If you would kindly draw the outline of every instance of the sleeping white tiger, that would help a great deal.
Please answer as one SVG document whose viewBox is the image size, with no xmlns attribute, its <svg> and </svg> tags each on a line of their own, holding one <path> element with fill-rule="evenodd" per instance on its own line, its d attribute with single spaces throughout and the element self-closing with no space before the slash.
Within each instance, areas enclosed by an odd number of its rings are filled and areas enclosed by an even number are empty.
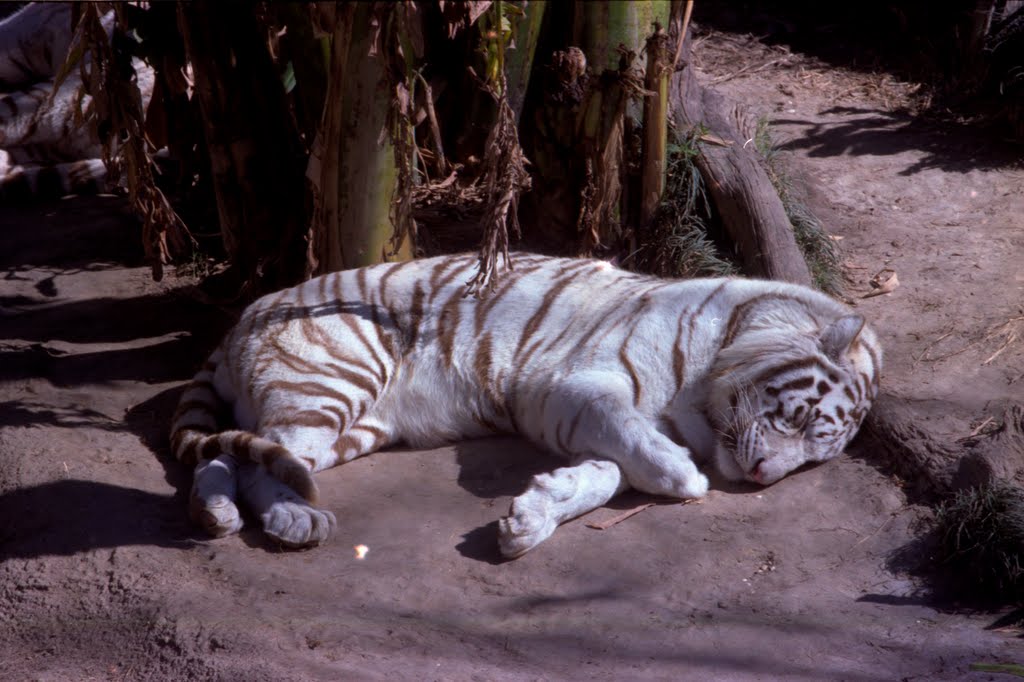
<svg viewBox="0 0 1024 682">
<path fill-rule="evenodd" d="M 196 466 L 189 515 L 215 537 L 240 530 L 238 495 L 256 513 L 266 534 L 289 547 L 323 543 L 336 523 L 333 513 L 314 507 L 318 490 L 310 474 L 399 442 L 422 448 L 495 433 L 516 433 L 569 460 L 568 466 L 536 477 L 499 524 L 499 547 L 506 557 L 520 556 L 548 537 L 559 524 L 598 507 L 626 488 L 677 498 L 703 497 L 709 482 L 693 462 L 712 460 L 725 477 L 768 485 L 804 464 L 836 458 L 854 435 L 877 393 L 882 356 L 878 341 L 862 317 L 817 291 L 791 284 L 733 278 L 669 281 L 620 270 L 603 261 L 554 258 L 518 253 L 497 289 L 480 300 L 464 294 L 478 261 L 474 255 L 433 258 L 328 274 L 254 302 L 184 391 L 173 421 L 170 444 L 180 461 Z"/>
<path fill-rule="evenodd" d="M 64 63 L 72 37 L 71 2 L 40 3 L 28 4 L 0 22 L 0 198 L 33 199 L 106 190 L 107 170 L 101 159 L 102 147 L 91 125 L 76 125 L 76 111 L 82 83 L 77 67 L 72 69 L 54 94 L 55 78 Z M 144 107 L 151 97 L 154 84 L 153 70 L 136 58 L 133 62 Z M 115 12 L 109 11 L 100 19 L 109 36 L 113 29 Z M 80 104 L 84 111 L 89 105 L 90 97 L 85 94 Z"/>
</svg>

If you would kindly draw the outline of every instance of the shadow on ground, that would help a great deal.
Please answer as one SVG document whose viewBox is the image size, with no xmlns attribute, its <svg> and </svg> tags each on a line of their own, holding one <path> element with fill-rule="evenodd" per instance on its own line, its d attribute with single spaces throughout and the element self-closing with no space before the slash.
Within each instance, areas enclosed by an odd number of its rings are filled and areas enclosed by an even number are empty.
<svg viewBox="0 0 1024 682">
<path fill-rule="evenodd" d="M 99 548 L 110 548 L 134 545 L 187 548 L 194 544 L 194 533 L 184 516 L 185 501 L 182 495 L 163 496 L 140 490 L 91 481 L 70 479 L 12 490 L 0 496 L 0 555 L 4 558 L 32 558 L 51 555 L 68 556 Z"/>
</svg>

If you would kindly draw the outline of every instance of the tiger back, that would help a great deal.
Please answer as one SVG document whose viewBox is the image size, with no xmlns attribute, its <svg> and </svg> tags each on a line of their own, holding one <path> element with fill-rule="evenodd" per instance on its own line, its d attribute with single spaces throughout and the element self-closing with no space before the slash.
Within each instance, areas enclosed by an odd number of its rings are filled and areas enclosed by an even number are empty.
<svg viewBox="0 0 1024 682">
<path fill-rule="evenodd" d="M 441 257 L 329 274 L 263 298 L 251 305 L 183 394 L 172 428 L 172 448 L 181 460 L 196 467 L 190 507 L 193 518 L 215 536 L 234 532 L 242 525 L 235 500 L 240 496 L 257 513 L 267 534 L 291 547 L 322 543 L 336 522 L 331 512 L 317 508 L 313 473 L 396 443 L 422 447 L 496 433 L 516 433 L 569 461 L 567 466 L 536 477 L 499 524 L 499 543 L 505 556 L 518 556 L 548 537 L 558 524 L 595 508 L 626 488 L 678 498 L 701 497 L 709 483 L 696 464 L 713 462 L 726 477 L 768 485 L 803 465 L 837 457 L 856 431 L 878 390 L 882 356 L 876 337 L 859 315 L 817 291 L 790 284 L 733 278 L 669 281 L 620 270 L 605 262 L 516 254 L 497 288 L 482 298 L 466 297 L 465 286 L 478 264 L 475 255 Z"/>
</svg>

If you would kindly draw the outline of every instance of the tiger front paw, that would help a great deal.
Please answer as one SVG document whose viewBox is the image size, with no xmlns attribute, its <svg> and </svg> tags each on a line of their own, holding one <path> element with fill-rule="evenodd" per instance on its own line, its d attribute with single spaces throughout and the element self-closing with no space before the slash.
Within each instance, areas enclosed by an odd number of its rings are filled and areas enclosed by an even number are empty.
<svg viewBox="0 0 1024 682">
<path fill-rule="evenodd" d="M 527 492 L 514 499 L 509 511 L 509 515 L 499 520 L 498 538 L 501 554 L 507 558 L 518 558 L 550 536 L 557 527 L 557 521 L 552 517 L 546 500 L 535 490 L 528 490 Z"/>
<path fill-rule="evenodd" d="M 289 548 L 302 548 L 316 546 L 326 541 L 337 522 L 333 512 L 314 508 L 297 496 L 295 500 L 284 500 L 273 503 L 268 510 L 260 516 L 264 532 L 272 539 Z"/>
</svg>

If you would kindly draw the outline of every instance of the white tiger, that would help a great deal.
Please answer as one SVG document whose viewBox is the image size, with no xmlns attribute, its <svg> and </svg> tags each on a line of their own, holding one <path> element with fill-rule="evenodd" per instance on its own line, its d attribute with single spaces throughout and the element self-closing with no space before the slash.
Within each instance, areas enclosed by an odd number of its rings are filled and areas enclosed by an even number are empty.
<svg viewBox="0 0 1024 682">
<path fill-rule="evenodd" d="M 238 495 L 255 511 L 268 535 L 291 547 L 324 542 L 336 522 L 333 513 L 314 507 L 317 489 L 310 474 L 399 442 L 419 447 L 502 432 L 520 433 L 541 447 L 569 458 L 569 466 L 536 477 L 499 524 L 500 549 L 508 558 L 521 555 L 548 537 L 557 525 L 600 506 L 626 488 L 677 498 L 703 497 L 709 482 L 693 463 L 712 459 L 727 478 L 769 485 L 805 463 L 836 458 L 855 433 L 878 390 L 882 350 L 862 317 L 817 291 L 793 284 L 732 278 L 669 281 L 620 270 L 603 261 L 554 258 L 518 253 L 497 289 L 480 300 L 464 294 L 478 261 L 474 255 L 434 258 L 333 273 L 265 297 L 251 305 L 184 392 L 173 420 L 171 445 L 179 460 L 196 465 L 190 516 L 215 537 L 237 531 L 243 525 L 235 502 Z"/>
<path fill-rule="evenodd" d="M 49 198 L 75 192 L 94 192 L 106 189 L 107 170 L 101 159 L 102 147 L 91 125 L 77 126 L 75 113 L 79 105 L 85 111 L 91 98 L 86 94 L 79 103 L 79 91 L 82 85 L 77 68 L 73 68 L 54 94 L 55 78 L 64 63 L 73 34 L 70 2 L 35 2 L 22 8 L 0 22 L 0 198 Z M 144 108 L 151 97 L 154 85 L 154 71 L 139 59 L 133 61 Z M 111 10 L 102 17 L 101 22 L 108 35 L 113 31 L 115 13 Z"/>
</svg>

